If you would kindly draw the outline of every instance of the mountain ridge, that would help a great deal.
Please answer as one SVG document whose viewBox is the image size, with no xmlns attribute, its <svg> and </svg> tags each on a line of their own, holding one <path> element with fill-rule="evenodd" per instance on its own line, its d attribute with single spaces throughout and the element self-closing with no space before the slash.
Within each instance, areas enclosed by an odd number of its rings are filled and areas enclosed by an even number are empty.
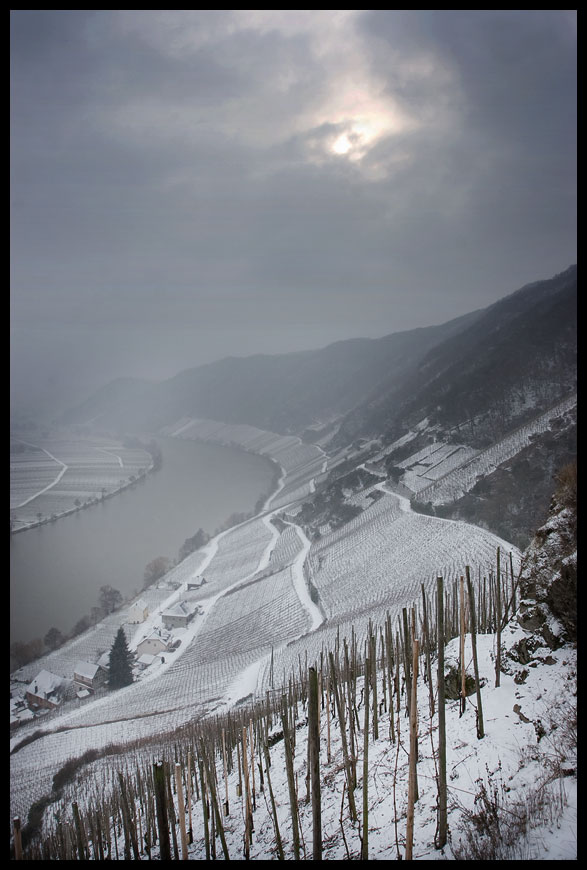
<svg viewBox="0 0 587 870">
<path fill-rule="evenodd" d="M 576 266 L 573 266 L 553 278 L 525 286 L 488 307 L 469 325 L 460 332 L 456 346 L 445 341 L 430 350 L 399 388 L 355 408 L 344 420 L 337 441 L 342 442 L 356 436 L 367 437 L 376 431 L 389 430 L 389 440 L 394 440 L 410 425 L 427 416 L 446 429 L 459 425 L 460 436 L 473 445 L 488 443 L 525 419 L 544 408 L 576 389 L 576 324 L 577 288 Z M 463 435 L 463 427 L 481 413 L 491 412 L 491 421 L 483 427 L 469 425 L 469 433 Z M 525 402 L 525 409 L 512 407 L 517 400 Z M 540 394 L 527 401 L 527 395 L 533 390 Z"/>
<path fill-rule="evenodd" d="M 330 423 L 334 446 L 385 432 L 391 441 L 410 425 L 429 415 L 445 429 L 469 423 L 468 441 L 482 445 L 558 399 L 575 388 L 577 269 L 574 265 L 552 278 L 528 284 L 490 305 L 432 327 L 420 327 L 374 339 L 356 338 L 339 341 L 320 349 L 273 355 L 232 356 L 183 371 L 162 382 L 135 387 L 121 397 L 114 388 L 118 381 L 107 385 L 84 404 L 67 412 L 67 422 L 85 422 L 89 409 L 100 409 L 99 424 L 126 430 L 155 431 L 183 416 L 213 419 L 227 423 L 243 423 L 282 434 L 309 435 Z M 490 417 L 481 426 L 480 413 Z"/>
<path fill-rule="evenodd" d="M 172 378 L 136 391 L 131 396 L 103 403 L 99 424 L 125 430 L 134 425 L 160 433 L 179 419 L 207 419 L 230 425 L 247 425 L 282 435 L 295 434 L 307 442 L 319 444 L 331 457 L 362 441 L 376 441 L 380 450 L 413 433 L 419 433 L 409 448 L 412 453 L 430 441 L 456 442 L 468 449 L 482 451 L 576 392 L 577 313 L 577 268 L 575 264 L 552 278 L 527 284 L 489 306 L 434 327 L 419 328 L 374 339 L 348 339 L 317 350 L 275 355 L 257 354 L 246 358 L 231 357 L 181 372 Z M 488 473 L 468 492 L 450 504 L 432 508 L 438 515 L 476 522 L 524 546 L 540 518 L 540 504 L 545 500 L 556 468 L 568 461 L 576 450 L 576 412 L 566 415 L 558 433 L 540 430 L 517 458 Z M 404 458 L 401 447 L 387 458 L 388 470 Z"/>
</svg>

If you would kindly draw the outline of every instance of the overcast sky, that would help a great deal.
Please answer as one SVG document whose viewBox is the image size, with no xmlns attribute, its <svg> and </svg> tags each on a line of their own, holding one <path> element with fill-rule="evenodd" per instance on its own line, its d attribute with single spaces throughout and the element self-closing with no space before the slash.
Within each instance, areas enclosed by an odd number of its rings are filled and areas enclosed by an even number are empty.
<svg viewBox="0 0 587 870">
<path fill-rule="evenodd" d="M 224 357 L 307 349 L 349 337 L 373 337 L 438 323 L 490 304 L 526 283 L 555 275 L 576 261 L 576 11 L 288 11 L 203 10 L 11 11 L 11 359 L 13 404 L 21 410 L 42 397 L 80 393 L 117 376 L 170 377 L 182 369 Z"/>
</svg>

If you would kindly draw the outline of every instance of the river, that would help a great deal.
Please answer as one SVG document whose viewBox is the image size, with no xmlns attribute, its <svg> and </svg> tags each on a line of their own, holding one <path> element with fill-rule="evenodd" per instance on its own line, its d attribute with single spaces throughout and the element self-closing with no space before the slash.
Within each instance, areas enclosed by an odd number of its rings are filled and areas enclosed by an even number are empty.
<svg viewBox="0 0 587 870">
<path fill-rule="evenodd" d="M 11 536 L 10 569 L 10 641 L 26 641 L 43 636 L 53 626 L 68 634 L 80 618 L 98 604 L 99 588 L 110 584 L 126 597 L 141 590 L 145 566 L 160 554 L 175 559 L 183 542 L 200 528 L 212 535 L 232 513 L 251 513 L 260 495 L 269 494 L 275 467 L 265 458 L 218 445 L 170 438 L 157 438 L 163 453 L 163 468 L 150 474 L 134 486 L 109 499 L 58 520 Z"/>
</svg>

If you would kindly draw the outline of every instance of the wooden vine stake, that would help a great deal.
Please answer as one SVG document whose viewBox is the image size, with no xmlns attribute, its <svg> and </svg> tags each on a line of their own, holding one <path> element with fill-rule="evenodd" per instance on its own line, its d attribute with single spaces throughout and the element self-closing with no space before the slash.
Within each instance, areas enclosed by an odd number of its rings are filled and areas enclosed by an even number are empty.
<svg viewBox="0 0 587 870">
<path fill-rule="evenodd" d="M 444 659 L 444 608 L 443 577 L 437 577 L 437 635 L 438 657 L 438 673 L 437 677 L 438 689 L 438 726 L 439 738 L 438 791 L 438 826 L 436 842 L 436 848 L 441 849 L 447 844 L 447 790 L 446 767 L 446 737 L 445 704 Z"/>
<path fill-rule="evenodd" d="M 469 566 L 466 566 L 467 586 L 469 599 L 471 618 L 471 632 L 474 672 L 476 686 L 477 706 L 476 721 L 477 719 L 477 738 L 481 740 L 484 736 L 484 726 L 482 706 L 481 689 L 479 675 L 476 638 L 476 628 L 475 605 L 474 592 L 469 570 Z"/>
<path fill-rule="evenodd" d="M 188 754 L 187 781 L 187 795 L 188 817 L 188 839 L 189 845 L 193 843 L 192 811 L 191 786 L 192 752 L 191 754 L 191 750 Z"/>
<path fill-rule="evenodd" d="M 183 795 L 183 791 L 181 771 L 181 766 L 178 761 L 175 765 L 175 775 L 180 827 L 182 860 L 187 860 L 188 856 L 188 850 L 184 800 Z"/>
<path fill-rule="evenodd" d="M 403 626 L 403 650 L 404 666 L 406 693 L 406 710 L 408 717 L 410 714 L 411 694 L 410 649 L 410 634 L 408 624 L 407 608 L 402 608 Z"/>
<path fill-rule="evenodd" d="M 172 783 L 171 762 L 167 762 L 165 766 L 167 789 L 167 802 L 169 818 L 169 822 L 172 838 L 173 852 L 174 860 L 179 860 L 179 851 L 176 830 L 176 816 L 173 798 Z"/>
<path fill-rule="evenodd" d="M 326 681 L 326 704 L 327 726 L 327 761 L 330 765 L 331 757 L 331 743 L 330 720 L 330 714 L 331 710 L 330 706 L 331 702 L 330 687 L 330 676 L 327 672 Z"/>
<path fill-rule="evenodd" d="M 419 642 L 414 637 L 412 645 L 413 650 L 412 661 L 412 693 L 410 703 L 410 741 L 409 764 L 408 798 L 405 860 L 412 860 L 413 844 L 414 814 L 414 806 L 416 798 L 416 777 L 418 717 L 417 708 L 417 687 Z"/>
<path fill-rule="evenodd" d="M 423 629 L 426 660 L 426 678 L 428 682 L 429 690 L 429 706 L 431 719 L 433 719 L 435 712 L 434 690 L 433 686 L 430 647 L 431 646 L 428 626 L 427 603 L 425 588 L 423 582 L 421 585 L 423 604 Z"/>
<path fill-rule="evenodd" d="M 319 752 L 320 748 L 319 721 L 319 698 L 317 673 L 315 667 L 309 668 L 308 731 L 310 774 L 313 828 L 313 860 L 322 860 L 321 803 L 320 766 Z"/>
<path fill-rule="evenodd" d="M 369 661 L 370 665 L 369 669 L 370 673 L 372 701 L 373 723 L 373 739 L 378 741 L 378 714 L 377 691 L 377 666 L 376 643 L 375 635 L 371 636 L 370 649 L 370 656 Z"/>
<path fill-rule="evenodd" d="M 167 793 L 165 772 L 163 762 L 156 762 L 153 767 L 157 821 L 159 838 L 160 854 L 161 860 L 171 860 L 170 842 L 167 818 Z"/>
<path fill-rule="evenodd" d="M 200 752 L 197 759 L 198 769 L 200 777 L 200 793 L 202 805 L 202 812 L 205 844 L 206 860 L 209 861 L 211 857 L 210 850 L 209 808 L 207 793 L 207 789 L 203 764 L 203 760 Z"/>
<path fill-rule="evenodd" d="M 242 729 L 242 747 L 243 769 L 243 775 L 245 787 L 245 856 L 248 861 L 249 855 L 250 844 L 252 840 L 252 806 L 248 767 L 247 750 L 247 728 L 243 724 Z"/>
<path fill-rule="evenodd" d="M 229 796 L 228 781 L 227 764 L 226 747 L 225 730 L 223 727 L 222 732 L 222 741 L 223 761 L 223 765 L 225 788 L 225 794 L 224 813 L 227 817 L 229 814 Z"/>
<path fill-rule="evenodd" d="M 238 782 L 236 786 L 236 793 L 238 797 L 242 797 L 242 775 L 241 766 L 240 745 L 237 739 L 236 746 L 237 750 L 238 772 Z"/>
<path fill-rule="evenodd" d="M 294 771 L 292 741 L 292 729 L 289 728 L 287 704 L 284 697 L 282 704 L 282 723 L 284 738 L 284 744 L 285 756 L 292 824 L 292 836 L 294 856 L 294 860 L 300 860 L 300 846 L 297 793 Z"/>
<path fill-rule="evenodd" d="M 249 731 L 250 753 L 250 764 L 252 787 L 252 810 L 256 811 L 256 797 L 255 774 L 254 742 L 253 724 L 251 717 L 249 720 Z"/>
<path fill-rule="evenodd" d="M 363 781 L 362 785 L 363 801 L 363 820 L 362 833 L 361 856 L 361 860 L 368 860 L 368 753 L 369 731 L 369 686 L 371 674 L 371 662 L 369 658 L 365 658 L 365 663 L 364 686 L 364 722 L 363 735 L 364 741 L 363 764 Z"/>
<path fill-rule="evenodd" d="M 215 766 L 209 762 L 203 738 L 200 736 L 200 750 L 202 758 L 202 764 L 204 769 L 212 806 L 212 843 L 215 843 L 215 832 L 217 832 L 220 839 L 225 859 L 229 861 L 229 855 L 225 837 L 223 824 L 217 794 L 216 787 Z M 212 858 L 216 857 L 215 850 Z"/>
<path fill-rule="evenodd" d="M 125 850 L 126 860 L 130 860 L 130 845 L 132 845 L 134 860 L 140 860 L 138 844 L 136 833 L 136 827 L 131 816 L 130 808 L 126 792 L 125 782 L 122 774 L 119 770 L 118 775 L 120 787 L 122 816 L 124 829 L 125 841 Z"/>
<path fill-rule="evenodd" d="M 332 653 L 329 653 L 330 658 L 331 678 L 333 681 L 333 688 L 339 720 L 339 726 L 348 792 L 348 799 L 351 821 L 355 822 L 357 818 L 356 806 L 354 798 L 354 782 L 346 735 L 346 726 L 343 701 L 342 701 Z"/>
<path fill-rule="evenodd" d="M 272 809 L 272 819 L 274 826 L 278 856 L 279 860 L 285 860 L 282 842 L 278 822 L 277 813 L 270 775 L 270 766 L 271 766 L 268 747 L 266 741 L 263 745 L 264 756 L 265 758 L 266 773 Z"/>
<path fill-rule="evenodd" d="M 498 546 L 497 551 L 497 577 L 496 604 L 497 612 L 496 616 L 497 628 L 496 626 L 497 640 L 496 663 L 495 670 L 495 688 L 500 687 L 500 671 L 501 649 L 501 620 L 502 616 L 501 611 L 501 588 L 500 565 L 500 549 Z"/>
<path fill-rule="evenodd" d="M 78 804 L 73 801 L 72 806 L 77 839 L 78 857 L 79 860 L 85 860 L 87 856 L 85 848 L 84 838 Z"/>
<path fill-rule="evenodd" d="M 22 860 L 22 848 L 21 825 L 20 817 L 14 817 L 13 822 L 14 844 L 15 860 Z"/>
<path fill-rule="evenodd" d="M 461 680 L 460 703 L 460 718 L 463 714 L 466 707 L 466 680 L 465 657 L 465 607 L 464 584 L 464 579 L 462 575 L 460 578 L 460 664 Z"/>
</svg>

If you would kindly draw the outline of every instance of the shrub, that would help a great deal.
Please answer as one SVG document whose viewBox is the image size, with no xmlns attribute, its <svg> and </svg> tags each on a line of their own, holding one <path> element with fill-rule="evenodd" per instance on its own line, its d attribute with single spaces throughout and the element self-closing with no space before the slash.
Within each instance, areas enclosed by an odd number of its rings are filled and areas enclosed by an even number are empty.
<svg viewBox="0 0 587 870">
<path fill-rule="evenodd" d="M 100 756 L 97 749 L 90 749 L 81 756 L 77 758 L 69 759 L 58 771 L 54 776 L 52 786 L 54 792 L 59 793 L 66 784 L 73 781 L 76 773 L 86 764 L 90 763 Z"/>
</svg>

